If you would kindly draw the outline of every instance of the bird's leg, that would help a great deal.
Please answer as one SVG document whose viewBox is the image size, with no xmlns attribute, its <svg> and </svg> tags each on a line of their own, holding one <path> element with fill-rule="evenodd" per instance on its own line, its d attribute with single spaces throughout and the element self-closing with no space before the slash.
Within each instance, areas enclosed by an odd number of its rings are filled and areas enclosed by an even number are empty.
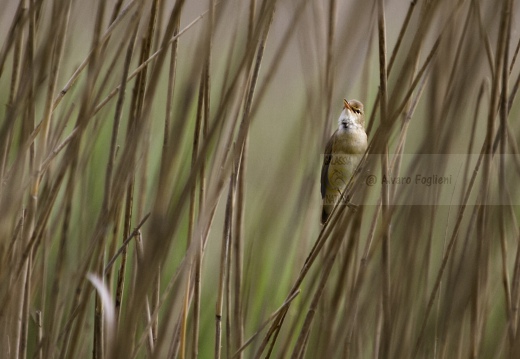
<svg viewBox="0 0 520 359">
<path fill-rule="evenodd" d="M 341 203 L 346 205 L 346 206 L 355 211 L 356 211 L 358 206 L 350 202 L 350 195 L 347 195 L 345 196 L 344 192 L 340 192 L 340 199 Z M 338 191 L 339 193 L 339 190 Z"/>
</svg>

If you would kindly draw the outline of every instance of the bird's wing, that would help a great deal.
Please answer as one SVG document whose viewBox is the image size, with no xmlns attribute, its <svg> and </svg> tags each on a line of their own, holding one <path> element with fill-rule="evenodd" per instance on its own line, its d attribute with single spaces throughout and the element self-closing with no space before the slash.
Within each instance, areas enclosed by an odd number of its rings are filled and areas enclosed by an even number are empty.
<svg viewBox="0 0 520 359">
<path fill-rule="evenodd" d="M 328 182 L 328 170 L 332 157 L 332 149 L 334 140 L 337 130 L 336 130 L 329 140 L 326 146 L 324 153 L 324 159 L 321 172 L 321 193 L 323 199 L 325 196 L 326 189 Z"/>
</svg>

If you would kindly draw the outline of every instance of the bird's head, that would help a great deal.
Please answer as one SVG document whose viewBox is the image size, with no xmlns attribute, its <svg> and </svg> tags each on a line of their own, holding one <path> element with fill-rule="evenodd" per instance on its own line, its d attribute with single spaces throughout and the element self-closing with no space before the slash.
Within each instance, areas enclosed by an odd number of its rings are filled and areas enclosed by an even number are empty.
<svg viewBox="0 0 520 359">
<path fill-rule="evenodd" d="M 341 131 L 362 130 L 364 131 L 365 122 L 364 119 L 364 109 L 363 105 L 360 101 L 356 100 L 352 100 L 348 101 L 345 98 L 343 101 L 344 107 L 342 112 L 338 120 L 339 130 Z"/>
</svg>

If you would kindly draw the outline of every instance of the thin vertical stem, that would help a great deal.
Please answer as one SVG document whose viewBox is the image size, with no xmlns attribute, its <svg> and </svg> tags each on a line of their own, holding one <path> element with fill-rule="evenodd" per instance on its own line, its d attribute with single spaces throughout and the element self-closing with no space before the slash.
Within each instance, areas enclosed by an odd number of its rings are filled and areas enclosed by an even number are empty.
<svg viewBox="0 0 520 359">
<path fill-rule="evenodd" d="M 215 351 L 214 355 L 215 359 L 221 359 L 222 343 L 222 322 L 224 297 L 227 272 L 226 270 L 228 266 L 230 245 L 232 230 L 232 220 L 234 208 L 234 174 L 231 174 L 227 203 L 226 208 L 223 239 L 222 240 L 220 264 L 220 270 L 218 286 L 218 291 L 216 304 L 215 325 L 216 325 L 215 332 Z"/>
<path fill-rule="evenodd" d="M 502 279 L 504 288 L 508 323 L 508 328 L 510 349 L 513 348 L 515 336 L 514 330 L 511 297 L 510 279 L 509 279 L 507 255 L 508 252 L 506 239 L 506 225 L 507 191 L 506 173 L 505 169 L 506 165 L 505 160 L 507 137 L 507 125 L 509 110 L 508 101 L 509 93 L 508 88 L 510 71 L 509 62 L 509 47 L 511 35 L 511 21 L 513 2 L 512 0 L 506 0 L 503 4 L 503 11 L 504 31 L 506 32 L 504 36 L 504 52 L 501 77 L 502 76 L 500 99 L 500 134 L 500 152 L 499 173 L 500 185 L 499 189 L 500 207 L 500 239 L 502 258 Z"/>
<path fill-rule="evenodd" d="M 390 303 L 390 230 L 389 191 L 387 182 L 383 182 L 381 190 L 382 192 L 382 207 L 383 227 L 382 260 L 382 303 L 383 317 L 381 341 L 379 358 L 386 358 L 390 357 L 391 330 Z M 380 111 L 382 128 L 389 132 L 389 125 L 387 115 L 387 76 L 386 53 L 386 38 L 385 15 L 384 0 L 378 0 L 378 23 L 379 45 L 380 92 Z M 381 157 L 382 165 L 382 178 L 386 178 L 389 169 L 388 156 L 388 149 L 387 136 L 382 136 L 385 140 L 383 144 Z"/>
<path fill-rule="evenodd" d="M 332 98 L 334 87 L 334 36 L 336 12 L 336 0 L 329 0 L 329 7 L 327 27 L 327 44 L 326 57 L 325 80 L 325 101 L 326 107 L 325 118 L 329 119 L 331 110 Z M 330 129 L 325 125 L 324 130 L 323 138 L 327 138 Z"/>
</svg>

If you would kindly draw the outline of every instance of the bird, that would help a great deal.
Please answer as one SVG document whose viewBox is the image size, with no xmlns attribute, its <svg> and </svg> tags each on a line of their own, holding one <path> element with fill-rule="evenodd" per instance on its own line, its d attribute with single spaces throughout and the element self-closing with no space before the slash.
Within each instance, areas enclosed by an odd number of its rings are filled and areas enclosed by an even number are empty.
<svg viewBox="0 0 520 359">
<path fill-rule="evenodd" d="M 333 134 L 326 145 L 321 173 L 321 192 L 323 203 L 321 221 L 322 225 L 327 221 L 335 205 L 341 197 L 344 190 L 352 177 L 368 146 L 367 135 L 365 131 L 364 108 L 363 104 L 359 101 L 353 99 L 349 101 L 343 99 L 343 109 L 338 120 L 338 128 Z"/>
</svg>

